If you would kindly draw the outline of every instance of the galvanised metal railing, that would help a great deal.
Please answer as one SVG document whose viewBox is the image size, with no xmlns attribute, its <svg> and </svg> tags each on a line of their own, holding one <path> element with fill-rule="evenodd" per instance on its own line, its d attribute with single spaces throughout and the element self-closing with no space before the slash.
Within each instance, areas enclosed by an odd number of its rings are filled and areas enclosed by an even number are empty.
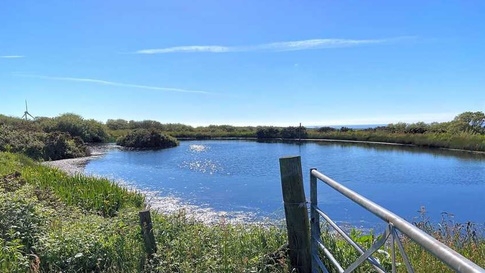
<svg viewBox="0 0 485 273">
<path fill-rule="evenodd" d="M 450 248 L 435 239 L 426 233 L 397 215 L 369 200 L 335 181 L 314 169 L 310 169 L 311 221 L 311 242 L 312 272 L 329 272 L 319 257 L 319 250 L 321 250 L 328 259 L 335 267 L 340 272 L 351 272 L 367 260 L 372 265 L 377 272 L 386 272 L 383 267 L 372 255 L 383 246 L 390 236 L 391 244 L 392 272 L 396 272 L 396 244 L 408 272 L 415 272 L 405 252 L 399 236 L 398 232 L 405 235 L 457 272 L 476 272 L 485 273 L 485 270 Z M 317 183 L 318 179 L 322 181 L 326 184 L 387 223 L 387 226 L 382 235 L 369 249 L 365 250 L 350 238 L 346 233 L 317 206 L 318 202 L 317 197 Z M 321 240 L 320 223 L 320 216 L 353 247 L 362 255 L 347 268 L 345 270 L 325 246 Z"/>
</svg>

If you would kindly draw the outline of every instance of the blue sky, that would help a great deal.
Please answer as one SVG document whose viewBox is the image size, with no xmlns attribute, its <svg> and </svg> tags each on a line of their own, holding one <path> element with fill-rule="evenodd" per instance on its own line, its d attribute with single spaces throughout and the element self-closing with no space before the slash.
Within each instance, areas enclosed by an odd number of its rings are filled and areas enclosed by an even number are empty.
<svg viewBox="0 0 485 273">
<path fill-rule="evenodd" d="M 464 111 L 485 111 L 485 1 L 159 1 L 39 1 L 7 0 L 0 3 L 0 114 L 22 116 L 24 109 L 24 99 L 28 100 L 30 113 L 36 116 L 54 116 L 69 112 L 102 121 L 118 118 L 138 120 L 151 119 L 166 123 L 183 123 L 193 125 L 225 124 L 240 125 L 294 125 L 300 122 L 306 125 L 382 124 L 394 122 L 445 121 Z"/>
</svg>

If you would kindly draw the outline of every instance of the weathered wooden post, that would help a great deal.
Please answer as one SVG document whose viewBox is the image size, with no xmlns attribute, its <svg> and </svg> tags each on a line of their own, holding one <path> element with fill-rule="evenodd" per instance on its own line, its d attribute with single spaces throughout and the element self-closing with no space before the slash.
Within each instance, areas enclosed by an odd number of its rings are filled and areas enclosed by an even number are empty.
<svg viewBox="0 0 485 273">
<path fill-rule="evenodd" d="M 282 188 L 288 236 L 289 250 L 291 266 L 296 269 L 298 273 L 311 273 L 310 232 L 308 214 L 304 192 L 301 162 L 300 156 L 293 156 L 291 157 L 284 157 L 279 159 L 280 163 L 280 168 Z"/>
<path fill-rule="evenodd" d="M 153 228 L 151 219 L 150 210 L 144 210 L 139 212 L 140 222 L 142 235 L 144 240 L 145 247 L 147 254 L 150 259 L 152 258 L 154 253 L 156 253 L 157 249 L 156 243 L 153 232 Z"/>
</svg>

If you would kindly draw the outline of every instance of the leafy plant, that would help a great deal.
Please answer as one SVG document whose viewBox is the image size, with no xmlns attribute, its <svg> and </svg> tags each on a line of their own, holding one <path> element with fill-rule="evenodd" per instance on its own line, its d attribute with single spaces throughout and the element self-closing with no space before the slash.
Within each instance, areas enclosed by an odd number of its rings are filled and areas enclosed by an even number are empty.
<svg viewBox="0 0 485 273">
<path fill-rule="evenodd" d="M 117 142 L 118 145 L 126 147 L 144 149 L 158 149 L 174 147 L 180 144 L 175 138 L 161 133 L 155 130 L 137 129 L 118 139 Z"/>
</svg>

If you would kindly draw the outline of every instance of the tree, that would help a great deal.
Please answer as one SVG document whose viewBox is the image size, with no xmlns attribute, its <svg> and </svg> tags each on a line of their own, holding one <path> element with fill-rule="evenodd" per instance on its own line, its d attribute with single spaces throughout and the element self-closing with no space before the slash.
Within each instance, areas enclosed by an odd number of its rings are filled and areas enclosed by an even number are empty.
<svg viewBox="0 0 485 273">
<path fill-rule="evenodd" d="M 298 127 L 288 126 L 290 127 L 283 128 L 281 131 L 281 137 L 283 138 L 290 139 L 307 138 L 308 136 L 308 134 L 305 127 Z"/>
<path fill-rule="evenodd" d="M 387 126 L 390 132 L 393 133 L 404 133 L 406 130 L 407 124 L 403 122 L 398 122 L 400 123 L 392 124 L 392 123 Z"/>
<path fill-rule="evenodd" d="M 109 129 L 113 130 L 128 129 L 129 129 L 129 126 L 128 121 L 127 121 L 123 119 L 115 119 L 117 120 L 112 119 L 108 119 L 106 123 L 106 125 Z"/>
<path fill-rule="evenodd" d="M 485 134 L 485 114 L 479 111 L 475 112 L 469 112 L 465 112 L 460 114 L 454 118 L 450 125 L 451 130 L 456 133 L 459 132 L 467 132 L 472 133 Z"/>
<path fill-rule="evenodd" d="M 320 127 L 318 130 L 318 132 L 324 133 L 329 132 L 333 132 L 337 130 L 338 129 L 332 128 L 334 127 L 325 126 L 324 127 Z"/>
<path fill-rule="evenodd" d="M 280 131 L 278 128 L 274 127 L 259 127 L 256 132 L 257 138 L 260 139 L 275 138 L 279 138 L 280 136 Z"/>
<path fill-rule="evenodd" d="M 351 131 L 349 132 L 353 131 L 353 129 L 348 127 L 342 127 L 338 130 L 341 132 L 348 132 Z"/>
<path fill-rule="evenodd" d="M 418 134 L 422 134 L 428 131 L 430 126 L 427 124 L 423 122 L 416 122 L 418 123 L 409 124 L 406 126 L 405 133 Z"/>
<path fill-rule="evenodd" d="M 85 142 L 103 142 L 108 140 L 109 136 L 106 129 L 105 125 L 93 119 L 89 120 L 85 120 L 80 116 L 76 114 L 68 113 L 52 119 L 50 122 L 43 122 L 44 130 L 46 132 L 64 132 L 68 133 L 73 137 L 79 137 Z"/>
</svg>

